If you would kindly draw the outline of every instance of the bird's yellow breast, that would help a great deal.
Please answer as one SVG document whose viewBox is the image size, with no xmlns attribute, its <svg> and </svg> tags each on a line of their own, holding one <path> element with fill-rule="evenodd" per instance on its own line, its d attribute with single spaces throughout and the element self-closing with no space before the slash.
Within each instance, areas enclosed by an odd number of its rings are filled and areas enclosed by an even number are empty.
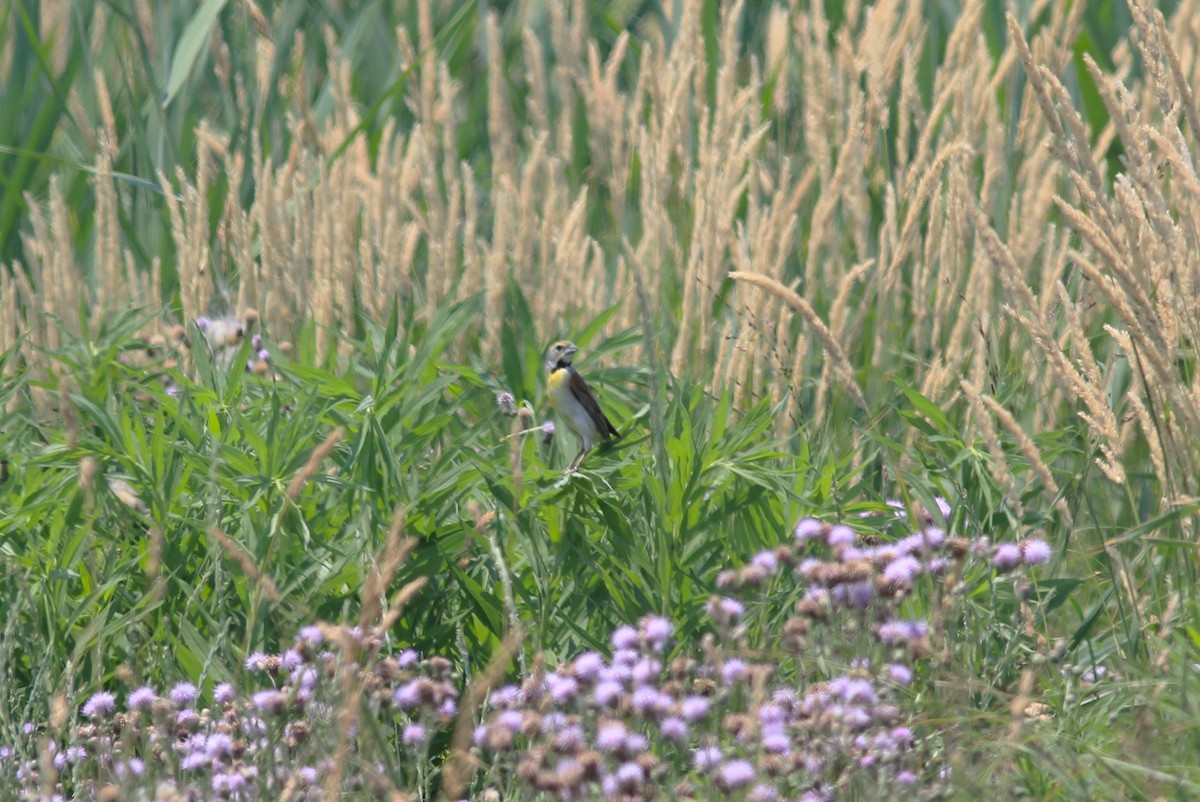
<svg viewBox="0 0 1200 802">
<path fill-rule="evenodd" d="M 555 368 L 550 373 L 547 382 L 547 387 L 552 405 L 558 410 L 563 402 L 570 393 L 569 378 L 570 380 L 570 371 L 565 368 Z"/>
</svg>

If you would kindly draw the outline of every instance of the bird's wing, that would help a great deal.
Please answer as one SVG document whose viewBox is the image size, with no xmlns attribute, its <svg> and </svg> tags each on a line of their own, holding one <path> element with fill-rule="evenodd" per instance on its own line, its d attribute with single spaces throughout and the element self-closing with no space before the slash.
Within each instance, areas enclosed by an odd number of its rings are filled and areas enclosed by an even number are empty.
<svg viewBox="0 0 1200 802">
<path fill-rule="evenodd" d="M 603 438 L 619 438 L 620 434 L 601 410 L 593 393 L 581 376 L 574 370 L 570 370 L 570 391 L 583 407 L 597 428 Z"/>
</svg>

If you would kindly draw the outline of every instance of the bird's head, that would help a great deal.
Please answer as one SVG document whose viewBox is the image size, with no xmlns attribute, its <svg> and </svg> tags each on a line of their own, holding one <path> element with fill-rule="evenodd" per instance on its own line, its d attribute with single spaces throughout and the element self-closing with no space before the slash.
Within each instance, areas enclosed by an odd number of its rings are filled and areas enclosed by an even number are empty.
<svg viewBox="0 0 1200 802">
<path fill-rule="evenodd" d="M 567 366 L 571 364 L 573 354 L 578 350 L 576 345 L 568 341 L 562 340 L 553 344 L 547 354 L 547 364 L 552 368 L 560 366 Z"/>
</svg>

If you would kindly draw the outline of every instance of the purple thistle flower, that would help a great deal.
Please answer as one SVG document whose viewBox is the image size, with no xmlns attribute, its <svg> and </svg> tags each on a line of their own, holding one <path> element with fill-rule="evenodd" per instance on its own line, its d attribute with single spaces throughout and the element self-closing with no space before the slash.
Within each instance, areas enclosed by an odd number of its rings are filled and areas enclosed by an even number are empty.
<svg viewBox="0 0 1200 802">
<path fill-rule="evenodd" d="M 995 567 L 1000 570 L 1009 570 L 1015 567 L 1020 563 L 1022 556 L 1020 547 L 1015 544 L 1009 543 L 1004 543 L 996 545 L 992 558 L 992 562 Z"/>
<path fill-rule="evenodd" d="M 888 664 L 887 669 L 888 676 L 891 680 L 901 685 L 907 685 L 911 683 L 913 675 L 910 668 L 902 664 Z"/>
<path fill-rule="evenodd" d="M 623 747 L 628 731 L 624 724 L 616 721 L 604 721 L 597 728 L 595 739 L 597 747 L 604 751 L 614 751 Z"/>
<path fill-rule="evenodd" d="M 602 707 L 608 707 L 614 704 L 623 692 L 623 686 L 617 682 L 610 680 L 606 680 L 597 684 L 593 692 L 593 697 L 596 703 Z"/>
<path fill-rule="evenodd" d="M 843 605 L 855 610 L 864 610 L 869 606 L 875 597 L 875 589 L 870 581 L 862 581 L 837 585 L 830 593 L 830 597 L 835 603 Z"/>
<path fill-rule="evenodd" d="M 511 685 L 507 685 L 493 692 L 490 697 L 490 702 L 493 707 L 502 708 L 512 707 L 519 704 L 521 700 L 521 693 L 518 687 Z"/>
<path fill-rule="evenodd" d="M 935 550 L 940 548 L 944 545 L 946 537 L 945 531 L 941 528 L 936 526 L 930 526 L 923 529 L 920 534 L 926 547 L 931 550 Z"/>
<path fill-rule="evenodd" d="M 227 772 L 217 773 L 213 775 L 211 784 L 213 792 L 224 795 L 233 795 L 238 794 L 247 786 L 248 781 L 244 775 L 238 770 L 231 770 Z"/>
<path fill-rule="evenodd" d="M 272 689 L 257 692 L 252 697 L 252 702 L 254 706 L 262 712 L 274 715 L 281 715 L 286 709 L 288 700 L 286 694 L 278 690 Z"/>
<path fill-rule="evenodd" d="M 623 625 L 614 630 L 611 636 L 611 642 L 615 649 L 620 650 L 630 650 L 636 647 L 638 638 L 637 631 L 631 626 L 627 625 Z"/>
<path fill-rule="evenodd" d="M 516 710 L 505 710 L 496 719 L 496 723 L 509 731 L 513 734 L 519 733 L 524 722 L 524 718 L 521 712 Z"/>
<path fill-rule="evenodd" d="M 857 535 L 853 529 L 843 524 L 839 524 L 831 528 L 826 538 L 827 543 L 830 547 L 851 546 L 857 541 Z"/>
<path fill-rule="evenodd" d="M 410 668 L 416 665 L 420 660 L 418 653 L 412 649 L 405 649 L 396 655 L 397 664 L 402 668 Z"/>
<path fill-rule="evenodd" d="M 802 542 L 814 539 L 820 535 L 824 528 L 824 524 L 818 520 L 811 518 L 805 518 L 798 522 L 794 529 L 794 538 Z"/>
<path fill-rule="evenodd" d="M 894 560 L 887 565 L 883 572 L 883 577 L 886 582 L 905 585 L 910 584 L 919 571 L 921 566 L 918 560 L 910 556 L 904 556 Z"/>
<path fill-rule="evenodd" d="M 145 771 L 145 764 L 143 760 L 133 756 L 126 761 L 118 762 L 114 767 L 114 772 L 118 779 L 124 780 L 130 778 L 141 777 Z"/>
<path fill-rule="evenodd" d="M 294 649 L 289 649 L 282 655 L 281 662 L 282 667 L 288 671 L 293 671 L 300 667 L 304 662 L 304 658 L 301 653 Z"/>
<path fill-rule="evenodd" d="M 561 704 L 569 700 L 575 696 L 578 691 L 578 682 L 573 678 L 556 674 L 551 674 L 546 677 L 546 682 L 549 694 L 555 702 Z"/>
<path fill-rule="evenodd" d="M 637 662 L 632 668 L 630 677 L 635 683 L 642 684 L 647 684 L 653 681 L 662 672 L 662 665 L 659 660 L 652 658 L 646 658 Z"/>
<path fill-rule="evenodd" d="M 624 751 L 629 754 L 636 754 L 648 750 L 649 746 L 649 741 L 647 737 L 641 733 L 635 732 L 631 732 L 627 734 L 623 744 Z"/>
<path fill-rule="evenodd" d="M 782 724 L 786 722 L 787 715 L 786 711 L 782 705 L 774 702 L 770 702 L 761 705 L 758 711 L 758 718 L 763 725 Z"/>
<path fill-rule="evenodd" d="M 829 691 L 843 701 L 852 704 L 858 703 L 873 704 L 877 698 L 873 685 L 869 680 L 855 677 L 848 677 L 843 675 L 831 680 L 829 684 Z"/>
<path fill-rule="evenodd" d="M 719 625 L 728 625 L 742 616 L 745 611 L 745 607 L 740 601 L 730 598 L 713 596 L 706 605 L 706 612 Z"/>
<path fill-rule="evenodd" d="M 895 782 L 902 785 L 914 785 L 917 781 L 917 776 L 911 770 L 905 770 L 898 773 L 895 777 Z"/>
<path fill-rule="evenodd" d="M 617 770 L 615 775 L 618 783 L 622 789 L 629 791 L 636 790 L 641 787 L 644 780 L 644 771 L 639 764 L 632 762 L 624 762 Z"/>
<path fill-rule="evenodd" d="M 669 619 L 659 616 L 649 616 L 642 620 L 642 633 L 645 640 L 656 650 L 661 650 L 672 635 L 673 627 Z"/>
<path fill-rule="evenodd" d="M 943 519 L 949 520 L 952 510 L 951 506 L 945 498 L 938 496 L 934 500 L 942 515 Z"/>
<path fill-rule="evenodd" d="M 721 675 L 723 680 L 726 685 L 732 685 L 746 677 L 748 672 L 745 662 L 738 658 L 729 658 L 721 667 Z"/>
<path fill-rule="evenodd" d="M 136 689 L 129 694 L 127 701 L 127 707 L 132 710 L 136 710 L 147 711 L 158 698 L 156 693 L 151 687 L 143 686 Z"/>
<path fill-rule="evenodd" d="M 895 645 L 918 640 L 926 635 L 928 627 L 924 621 L 916 620 L 911 621 L 893 620 L 881 625 L 879 629 L 879 637 L 882 642 L 889 645 Z"/>
<path fill-rule="evenodd" d="M 638 686 L 634 691 L 631 698 L 632 707 L 639 715 L 662 714 L 671 708 L 672 700 L 670 696 L 651 686 Z"/>
<path fill-rule="evenodd" d="M 682 719 L 675 717 L 668 717 L 661 722 L 660 731 L 664 738 L 670 741 L 679 742 L 687 738 L 688 730 L 687 724 Z"/>
<path fill-rule="evenodd" d="M 401 738 L 404 744 L 411 746 L 416 746 L 424 744 L 428 739 L 428 731 L 424 726 L 418 723 L 411 723 L 403 729 Z"/>
<path fill-rule="evenodd" d="M 410 710 L 416 707 L 420 701 L 420 686 L 419 681 L 415 680 L 398 687 L 393 694 L 393 702 L 403 710 Z"/>
<path fill-rule="evenodd" d="M 1042 564 L 1048 561 L 1051 555 L 1051 548 L 1045 541 L 1038 539 L 1028 539 L 1021 543 L 1021 553 L 1025 564 L 1030 566 Z"/>
<path fill-rule="evenodd" d="M 705 718 L 708 714 L 710 707 L 710 703 L 708 698 L 700 696 L 689 696 L 682 700 L 680 707 L 680 715 L 686 722 L 696 722 Z"/>
<path fill-rule="evenodd" d="M 720 763 L 722 756 L 721 750 L 717 746 L 713 745 L 695 749 L 693 753 L 693 763 L 696 770 L 703 772 L 707 772 L 711 770 Z"/>
<path fill-rule="evenodd" d="M 572 665 L 576 677 L 585 681 L 594 681 L 605 667 L 603 658 L 597 653 L 593 652 L 585 652 L 575 658 Z"/>
<path fill-rule="evenodd" d="M 500 407 L 502 412 L 507 415 L 515 415 L 517 411 L 514 395 L 511 392 L 506 391 L 499 393 L 496 397 L 496 404 Z"/>
<path fill-rule="evenodd" d="M 749 784 L 754 781 L 756 774 L 752 764 L 748 760 L 739 759 L 723 764 L 717 773 L 717 781 L 720 786 L 725 789 L 739 788 Z"/>
<path fill-rule="evenodd" d="M 192 683 L 184 681 L 178 683 L 172 687 L 169 693 L 169 698 L 176 706 L 181 707 L 187 706 L 194 702 L 197 696 L 197 689 Z"/>
<path fill-rule="evenodd" d="M 297 641 L 310 648 L 314 648 L 320 645 L 324 640 L 324 636 L 319 626 L 313 625 L 308 625 L 301 628 L 297 634 Z"/>
<path fill-rule="evenodd" d="M 207 330 L 211 324 L 210 319 L 205 316 L 199 316 L 194 321 L 197 328 L 202 332 Z"/>
<path fill-rule="evenodd" d="M 214 760 L 231 756 L 233 752 L 233 741 L 230 735 L 223 733 L 214 733 L 205 740 L 204 750 L 210 760 Z"/>
<path fill-rule="evenodd" d="M 778 559 L 773 551 L 768 551 L 759 552 L 751 561 L 751 565 L 756 567 L 770 575 L 774 574 L 778 569 Z"/>
<path fill-rule="evenodd" d="M 83 706 L 81 711 L 84 716 L 88 718 L 97 719 L 105 717 L 111 714 L 115 709 L 115 694 L 108 692 L 102 691 L 93 694 Z"/>
<path fill-rule="evenodd" d="M 779 797 L 779 793 L 775 787 L 769 784 L 761 783 L 754 786 L 749 792 L 746 798 L 748 802 L 775 802 Z"/>
<path fill-rule="evenodd" d="M 773 727 L 769 729 L 764 728 L 761 738 L 761 743 L 764 751 L 770 754 L 785 754 L 790 751 L 792 744 L 790 737 L 783 728 Z"/>
</svg>

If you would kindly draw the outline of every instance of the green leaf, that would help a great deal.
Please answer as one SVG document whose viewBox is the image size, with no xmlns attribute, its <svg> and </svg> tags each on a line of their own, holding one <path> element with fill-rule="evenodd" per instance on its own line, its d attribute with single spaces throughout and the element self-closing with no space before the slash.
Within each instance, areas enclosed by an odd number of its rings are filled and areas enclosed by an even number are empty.
<svg viewBox="0 0 1200 802">
<path fill-rule="evenodd" d="M 229 0 L 204 0 L 185 27 L 179 39 L 175 44 L 174 54 L 161 107 L 165 108 L 169 106 L 192 72 L 200 55 L 209 44 L 212 31 L 219 15 Z"/>
</svg>

